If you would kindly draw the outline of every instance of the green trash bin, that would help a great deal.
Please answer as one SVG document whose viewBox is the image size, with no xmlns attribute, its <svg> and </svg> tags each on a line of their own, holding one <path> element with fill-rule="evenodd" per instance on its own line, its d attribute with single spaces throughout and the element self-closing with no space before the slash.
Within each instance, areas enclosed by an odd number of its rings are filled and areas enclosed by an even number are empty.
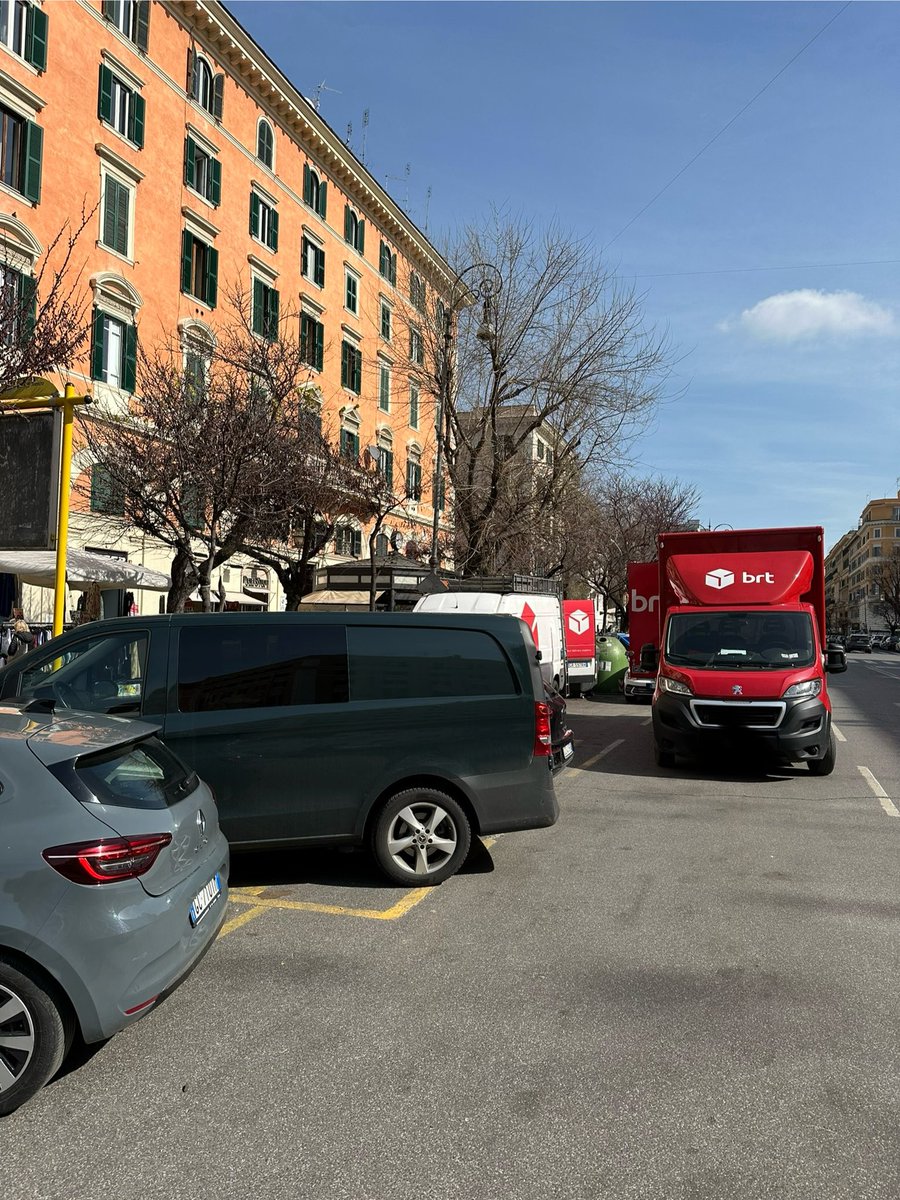
<svg viewBox="0 0 900 1200">
<path fill-rule="evenodd" d="M 614 635 L 600 635 L 596 641 L 596 653 L 598 674 L 594 692 L 604 694 L 616 693 L 622 690 L 628 663 L 627 651 L 621 641 Z"/>
</svg>

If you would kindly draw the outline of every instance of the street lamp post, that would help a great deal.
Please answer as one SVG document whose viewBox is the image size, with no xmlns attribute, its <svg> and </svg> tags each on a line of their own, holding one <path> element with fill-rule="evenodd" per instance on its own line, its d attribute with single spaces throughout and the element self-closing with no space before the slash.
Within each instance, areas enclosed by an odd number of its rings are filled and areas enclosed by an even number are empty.
<svg viewBox="0 0 900 1200">
<path fill-rule="evenodd" d="M 441 334 L 442 338 L 438 403 L 435 424 L 436 444 L 432 485 L 433 515 L 430 557 L 429 562 L 434 571 L 440 566 L 438 548 L 444 454 L 445 418 L 451 399 L 451 366 L 453 347 L 453 322 L 458 310 L 466 306 L 461 303 L 464 299 L 469 304 L 482 302 L 482 320 L 476 336 L 479 340 L 490 342 L 494 336 L 490 322 L 492 298 L 502 289 L 503 279 L 498 269 L 490 263 L 475 263 L 455 275 L 448 304 L 444 308 Z M 475 287 L 464 285 L 466 277 L 477 272 L 482 274 Z"/>
</svg>

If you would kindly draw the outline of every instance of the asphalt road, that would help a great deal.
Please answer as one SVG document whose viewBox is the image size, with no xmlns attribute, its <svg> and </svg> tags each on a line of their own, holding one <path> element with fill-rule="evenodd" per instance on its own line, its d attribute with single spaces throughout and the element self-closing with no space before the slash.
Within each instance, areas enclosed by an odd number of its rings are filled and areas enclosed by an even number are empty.
<svg viewBox="0 0 900 1200">
<path fill-rule="evenodd" d="M 459 876 L 424 894 L 384 887 L 361 857 L 320 852 L 241 859 L 233 882 L 242 887 L 223 935 L 197 973 L 156 1012 L 82 1061 L 0 1127 L 0 1190 L 6 1200 L 170 1200 L 222 1196 L 268 1200 L 626 1200 L 895 1200 L 900 1193 L 900 1027 L 897 864 L 900 830 L 900 654 L 849 655 L 849 671 L 831 682 L 841 743 L 835 775 L 817 780 L 798 767 L 773 774 L 719 767 L 659 770 L 652 764 L 648 709 L 611 699 L 569 705 L 579 744 L 575 764 L 557 780 L 563 815 L 554 829 L 500 837 Z"/>
</svg>

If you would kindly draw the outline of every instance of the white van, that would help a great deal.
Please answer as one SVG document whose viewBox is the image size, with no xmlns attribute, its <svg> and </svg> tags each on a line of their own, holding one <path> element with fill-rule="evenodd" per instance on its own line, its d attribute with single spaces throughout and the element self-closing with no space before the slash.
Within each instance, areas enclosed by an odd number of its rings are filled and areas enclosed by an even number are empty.
<svg viewBox="0 0 900 1200">
<path fill-rule="evenodd" d="M 541 654 L 541 672 L 545 682 L 563 692 L 566 685 L 566 671 L 561 602 L 556 596 L 529 593 L 455 592 L 446 591 L 425 596 L 415 604 L 415 612 L 506 613 L 521 618 L 530 629 L 537 648 Z"/>
</svg>

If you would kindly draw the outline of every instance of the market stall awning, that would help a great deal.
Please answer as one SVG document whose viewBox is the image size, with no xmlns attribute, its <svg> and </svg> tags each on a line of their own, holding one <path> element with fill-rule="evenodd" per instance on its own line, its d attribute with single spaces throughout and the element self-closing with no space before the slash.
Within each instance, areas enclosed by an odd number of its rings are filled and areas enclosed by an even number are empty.
<svg viewBox="0 0 900 1200">
<path fill-rule="evenodd" d="M 267 608 L 267 602 L 262 600 L 257 597 L 249 595 L 242 591 L 235 592 L 225 589 L 225 603 L 236 603 L 255 608 Z M 210 599 L 214 611 L 216 610 L 220 599 L 218 589 L 214 586 L 210 591 Z M 198 588 L 188 598 L 193 602 L 198 603 L 202 602 L 202 597 Z"/>
<path fill-rule="evenodd" d="M 368 590 L 361 590 L 324 589 L 312 592 L 302 597 L 301 604 L 327 605 L 368 606 L 370 601 L 370 594 Z"/>
<path fill-rule="evenodd" d="M 168 575 L 122 559 L 71 549 L 67 553 L 66 572 L 67 585 L 72 589 L 85 590 L 92 584 L 97 584 L 101 590 L 114 589 L 142 589 L 167 592 L 172 584 Z M 23 583 L 40 587 L 51 588 L 55 587 L 56 551 L 0 551 L 0 573 L 17 575 Z"/>
</svg>

